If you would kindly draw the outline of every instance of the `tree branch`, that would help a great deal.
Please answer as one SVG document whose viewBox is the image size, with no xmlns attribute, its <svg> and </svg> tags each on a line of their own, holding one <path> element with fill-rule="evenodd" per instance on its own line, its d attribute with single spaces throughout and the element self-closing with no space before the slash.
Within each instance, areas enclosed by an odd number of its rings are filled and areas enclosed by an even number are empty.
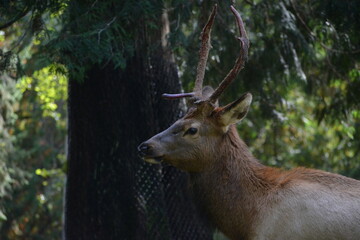
<svg viewBox="0 0 360 240">
<path fill-rule="evenodd" d="M 2 25 L 0 25 L 0 30 L 4 29 L 10 26 L 16 22 L 17 21 L 24 17 L 30 10 L 28 6 L 27 6 L 24 11 L 20 13 L 20 14 L 10 21 Z"/>
</svg>

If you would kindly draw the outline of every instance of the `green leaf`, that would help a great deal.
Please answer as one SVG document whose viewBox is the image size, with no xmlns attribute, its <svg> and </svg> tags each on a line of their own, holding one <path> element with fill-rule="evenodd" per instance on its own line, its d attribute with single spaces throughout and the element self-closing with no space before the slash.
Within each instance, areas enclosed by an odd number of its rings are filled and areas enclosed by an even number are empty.
<svg viewBox="0 0 360 240">
<path fill-rule="evenodd" d="M 0 210 L 0 221 L 6 221 L 7 219 L 6 215 L 4 214 L 2 210 Z"/>
</svg>

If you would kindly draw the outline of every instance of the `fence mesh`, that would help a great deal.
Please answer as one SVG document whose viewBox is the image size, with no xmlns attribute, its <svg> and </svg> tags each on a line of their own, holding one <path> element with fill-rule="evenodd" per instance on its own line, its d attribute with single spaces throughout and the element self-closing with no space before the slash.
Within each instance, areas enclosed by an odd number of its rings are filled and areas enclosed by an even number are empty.
<svg viewBox="0 0 360 240">
<path fill-rule="evenodd" d="M 171 239 L 178 240 L 185 239 L 204 240 L 212 239 L 212 233 L 208 227 L 201 220 L 191 199 L 191 196 L 188 191 L 188 179 L 186 173 L 167 165 L 150 165 L 147 163 L 139 161 L 137 164 L 135 191 L 137 195 L 137 209 L 141 215 L 143 230 L 147 234 L 146 239 Z"/>
</svg>

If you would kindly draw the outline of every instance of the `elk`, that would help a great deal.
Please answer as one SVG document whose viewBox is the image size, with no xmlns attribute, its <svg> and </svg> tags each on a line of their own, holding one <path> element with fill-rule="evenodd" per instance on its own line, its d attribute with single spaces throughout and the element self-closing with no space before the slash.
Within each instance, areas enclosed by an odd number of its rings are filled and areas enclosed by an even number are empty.
<svg viewBox="0 0 360 240">
<path fill-rule="evenodd" d="M 243 67 L 247 59 L 249 43 L 242 19 L 239 13 L 231 5 L 231 10 L 235 17 L 240 34 L 240 53 L 232 69 L 215 90 L 209 87 L 202 87 L 207 59 L 210 47 L 210 34 L 216 13 L 216 4 L 201 34 L 201 44 L 194 90 L 190 93 L 164 94 L 165 98 L 172 99 L 188 97 L 189 109 L 185 116 L 175 122 L 172 126 L 139 145 L 137 150 L 144 160 L 151 163 L 159 163 L 163 161 L 180 169 L 189 172 L 191 188 L 196 202 L 200 210 L 212 225 L 216 227 L 231 239 L 277 239 L 281 240 L 292 239 L 360 239 L 360 181 L 324 171 L 299 167 L 291 170 L 282 170 L 263 165 L 251 154 L 248 148 L 238 135 L 235 124 L 243 119 L 247 114 L 252 98 L 251 93 L 245 93 L 237 100 L 223 107 L 219 107 L 217 101 L 219 97 L 228 85 L 232 82 Z"/>
</svg>

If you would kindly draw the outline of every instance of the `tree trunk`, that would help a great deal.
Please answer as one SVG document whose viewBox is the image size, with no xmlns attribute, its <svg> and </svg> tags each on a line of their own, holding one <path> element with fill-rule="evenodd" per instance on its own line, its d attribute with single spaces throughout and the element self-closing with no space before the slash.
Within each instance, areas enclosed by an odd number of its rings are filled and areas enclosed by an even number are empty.
<svg viewBox="0 0 360 240">
<path fill-rule="evenodd" d="M 112 239 L 211 239 L 211 233 L 200 221 L 187 191 L 187 178 L 185 174 L 169 166 L 151 165 L 143 162 L 137 155 L 137 144 L 170 125 L 180 114 L 178 101 L 163 101 L 160 96 L 162 92 L 175 92 L 180 91 L 176 68 L 159 54 L 149 60 L 137 55 L 129 61 L 126 69 L 122 71 L 109 65 L 104 68 L 95 66 L 87 73 L 87 77 L 83 83 L 69 81 L 69 141 L 65 220 L 65 238 L 69 240 Z"/>
</svg>

